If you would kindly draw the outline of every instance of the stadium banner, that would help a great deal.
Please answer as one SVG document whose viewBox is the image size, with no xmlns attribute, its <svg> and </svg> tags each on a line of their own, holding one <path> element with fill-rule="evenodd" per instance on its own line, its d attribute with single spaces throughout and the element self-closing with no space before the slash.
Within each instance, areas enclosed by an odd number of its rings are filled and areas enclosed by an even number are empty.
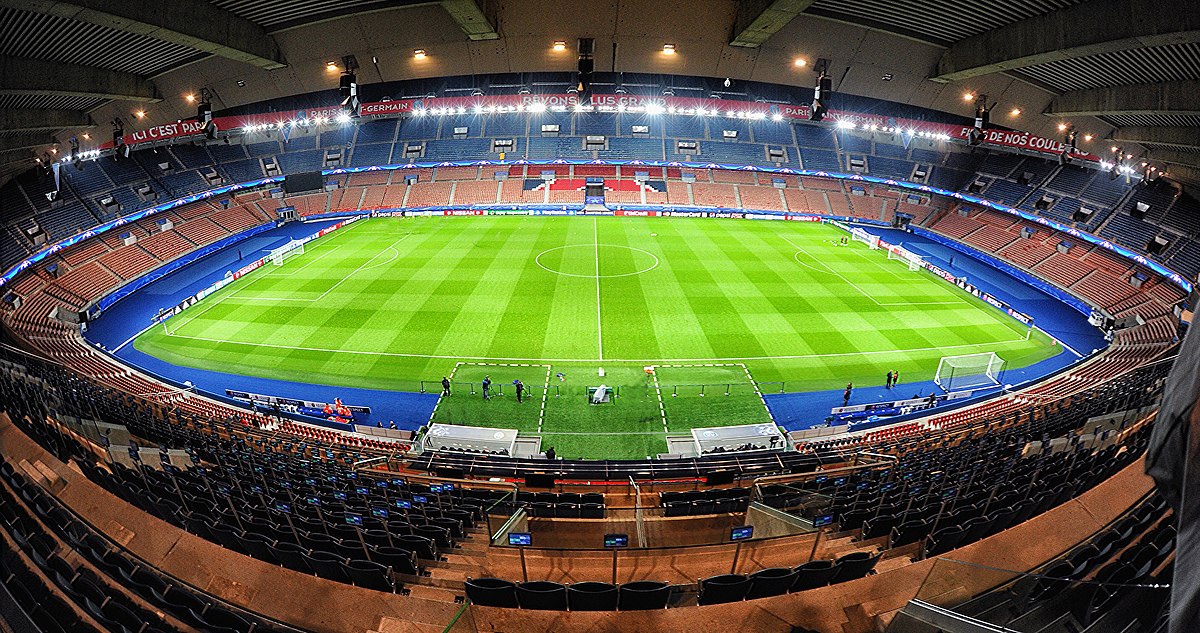
<svg viewBox="0 0 1200 633">
<path fill-rule="evenodd" d="M 358 115 L 364 117 L 384 117 L 465 114 L 492 114 L 555 111 L 579 111 L 622 112 L 629 110 L 657 114 L 723 117 L 756 120 L 810 120 L 810 104 L 787 104 L 702 98 L 621 94 L 593 94 L 588 103 L 581 103 L 576 95 L 519 95 L 502 95 L 402 99 L 360 104 Z M 967 141 L 973 127 L 966 125 L 934 122 L 834 109 L 827 112 L 826 119 L 843 126 L 870 131 L 899 132 L 906 135 Z M 347 111 L 342 106 L 334 105 L 319 108 L 213 117 L 213 122 L 219 130 L 250 132 L 272 129 L 285 130 L 330 124 Z M 205 125 L 195 118 L 154 126 L 124 135 L 120 144 L 133 147 L 205 136 Z M 1060 141 L 1017 130 L 987 130 L 983 143 L 1025 151 L 1058 155 L 1068 148 Z M 1087 152 L 1075 151 L 1070 154 L 1072 158 L 1083 161 L 1100 162 L 1100 157 Z M 110 140 L 86 151 L 112 150 L 117 144 Z"/>
<path fill-rule="evenodd" d="M 163 309 L 151 319 L 152 323 L 162 323 L 175 316 L 233 282 L 265 265 L 270 259 L 269 255 L 251 262 L 235 271 L 227 271 L 224 277 L 170 308 Z M 313 234 L 297 241 L 304 243 L 311 241 L 340 229 L 362 219 L 363 216 L 356 216 L 324 228 Z M 268 224 L 258 228 L 265 230 L 271 228 L 275 228 L 274 224 Z"/>
</svg>

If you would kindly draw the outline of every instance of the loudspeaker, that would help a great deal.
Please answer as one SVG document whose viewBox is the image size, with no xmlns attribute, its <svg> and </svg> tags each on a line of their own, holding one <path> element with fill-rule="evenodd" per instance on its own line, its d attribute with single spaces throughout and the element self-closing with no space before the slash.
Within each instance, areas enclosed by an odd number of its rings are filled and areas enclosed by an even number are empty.
<svg viewBox="0 0 1200 633">
<path fill-rule="evenodd" d="M 1031 172 L 1024 172 L 1017 177 L 1017 183 L 1023 185 L 1027 185 L 1031 182 L 1035 175 Z"/>
<path fill-rule="evenodd" d="M 1137 202 L 1130 210 L 1130 215 L 1135 218 L 1140 219 L 1144 219 L 1147 213 L 1150 209 L 1150 204 L 1143 202 Z"/>
</svg>

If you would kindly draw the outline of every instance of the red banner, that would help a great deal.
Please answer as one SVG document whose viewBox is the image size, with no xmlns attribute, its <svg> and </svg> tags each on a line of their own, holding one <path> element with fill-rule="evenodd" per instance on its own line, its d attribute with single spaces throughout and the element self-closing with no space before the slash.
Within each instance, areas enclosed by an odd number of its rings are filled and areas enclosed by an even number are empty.
<svg viewBox="0 0 1200 633">
<path fill-rule="evenodd" d="M 641 111 L 656 114 L 677 114 L 759 120 L 808 120 L 811 106 L 664 96 L 660 97 L 624 94 L 592 95 L 584 110 L 608 112 Z M 393 100 L 361 104 L 360 115 L 366 117 L 465 113 L 536 112 L 548 110 L 563 111 L 581 109 L 577 95 L 537 95 L 529 94 Z M 890 132 L 924 138 L 944 138 L 965 141 L 972 127 L 890 117 L 876 114 L 831 110 L 825 119 L 851 129 Z M 328 124 L 344 111 L 339 105 L 317 109 L 218 117 L 213 119 L 219 130 L 226 131 L 262 126 L 280 128 L 288 125 L 301 126 Z M 985 143 L 1028 151 L 1058 155 L 1065 149 L 1063 142 L 1019 131 L 988 130 Z M 203 126 L 196 120 L 184 121 L 156 126 L 125 135 L 122 141 L 127 145 L 173 140 L 203 135 Z M 1074 152 L 1071 156 L 1078 160 L 1099 161 L 1099 157 L 1086 152 Z M 114 143 L 108 142 L 95 149 L 111 149 Z"/>
</svg>

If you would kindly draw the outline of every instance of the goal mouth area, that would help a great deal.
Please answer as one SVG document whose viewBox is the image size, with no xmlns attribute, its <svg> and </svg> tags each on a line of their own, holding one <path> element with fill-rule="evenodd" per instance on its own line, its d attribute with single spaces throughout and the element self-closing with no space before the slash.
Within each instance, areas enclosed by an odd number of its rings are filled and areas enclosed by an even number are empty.
<svg viewBox="0 0 1200 633">
<path fill-rule="evenodd" d="M 286 244 L 271 250 L 269 253 L 269 258 L 274 265 L 281 265 L 290 258 L 304 254 L 305 250 L 305 240 L 292 240 Z"/>
<path fill-rule="evenodd" d="M 947 392 L 964 391 L 997 386 L 1001 383 L 1006 361 L 994 352 L 985 352 L 965 355 L 945 356 L 940 359 L 933 381 L 942 389 Z"/>
</svg>

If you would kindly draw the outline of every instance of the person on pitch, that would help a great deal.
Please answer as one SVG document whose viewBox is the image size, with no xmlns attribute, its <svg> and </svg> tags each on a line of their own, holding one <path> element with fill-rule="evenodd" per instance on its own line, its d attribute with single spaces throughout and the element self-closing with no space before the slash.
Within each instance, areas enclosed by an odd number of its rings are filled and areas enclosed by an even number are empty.
<svg viewBox="0 0 1200 633">
<path fill-rule="evenodd" d="M 891 389 L 893 385 L 894 375 L 893 371 L 889 370 L 886 375 L 886 379 L 885 388 Z"/>
<path fill-rule="evenodd" d="M 849 382 L 846 387 L 843 395 L 844 401 L 843 406 L 847 406 L 851 398 L 853 387 L 852 382 Z"/>
<path fill-rule="evenodd" d="M 491 384 L 490 375 L 486 375 L 482 382 L 482 391 L 483 399 L 488 400 L 490 399 L 490 386 Z"/>
<path fill-rule="evenodd" d="M 451 384 L 447 377 L 444 375 L 441 381 L 442 389 L 442 396 L 447 396 L 447 397 L 451 395 Z"/>
<path fill-rule="evenodd" d="M 523 395 L 525 387 L 521 380 L 517 379 L 513 383 L 515 387 L 518 404 L 519 403 L 523 402 Z"/>
</svg>

